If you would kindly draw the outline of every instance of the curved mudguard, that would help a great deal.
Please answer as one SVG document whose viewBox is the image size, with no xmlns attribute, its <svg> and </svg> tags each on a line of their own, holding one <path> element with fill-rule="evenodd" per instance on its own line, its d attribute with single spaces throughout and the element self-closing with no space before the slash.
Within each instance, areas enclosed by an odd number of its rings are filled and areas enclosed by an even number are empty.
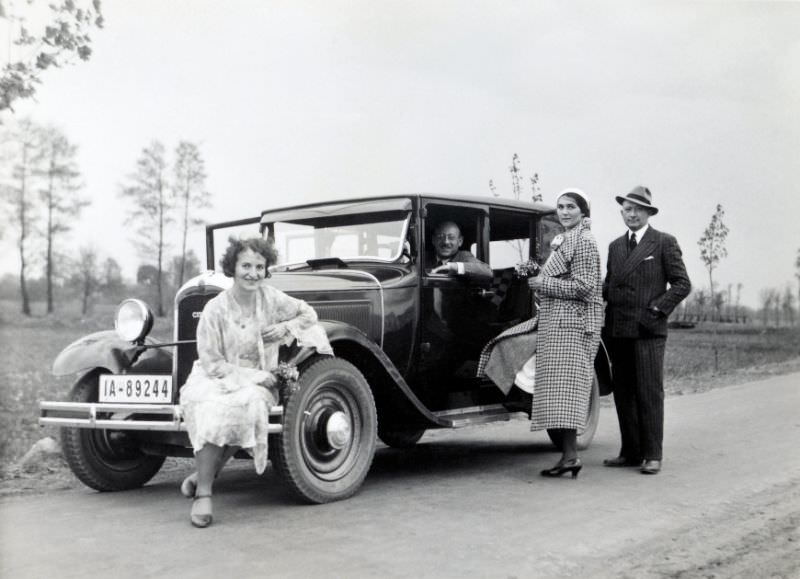
<svg viewBox="0 0 800 579">
<path fill-rule="evenodd" d="M 448 422 L 437 417 L 417 398 L 394 365 L 382 350 L 360 330 L 345 323 L 327 320 L 320 320 L 320 324 L 324 327 L 335 352 L 337 341 L 348 340 L 357 343 L 371 354 L 382 366 L 396 386 L 403 394 L 406 399 L 419 414 L 433 426 L 449 426 Z"/>
<path fill-rule="evenodd" d="M 136 356 L 142 347 L 120 339 L 115 331 L 100 331 L 83 337 L 73 342 L 60 352 L 53 364 L 52 373 L 57 376 L 79 373 L 99 367 L 108 369 L 111 373 L 120 373 L 131 368 L 131 362 L 136 359 L 135 368 L 142 373 L 159 373 L 170 374 L 172 370 L 172 355 L 161 348 L 146 348 L 137 360 Z M 148 339 L 145 344 L 156 344 Z"/>
</svg>

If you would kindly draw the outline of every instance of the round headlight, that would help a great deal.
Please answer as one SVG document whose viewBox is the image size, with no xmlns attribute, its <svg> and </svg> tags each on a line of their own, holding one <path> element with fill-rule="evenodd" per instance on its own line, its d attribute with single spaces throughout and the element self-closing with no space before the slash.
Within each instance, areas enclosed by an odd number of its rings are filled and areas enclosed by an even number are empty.
<svg viewBox="0 0 800 579">
<path fill-rule="evenodd" d="M 144 338 L 152 328 L 153 322 L 153 317 L 152 313 L 143 301 L 136 299 L 129 299 L 124 301 L 118 306 L 115 318 L 115 329 L 120 338 L 126 341 L 137 342 Z"/>
</svg>

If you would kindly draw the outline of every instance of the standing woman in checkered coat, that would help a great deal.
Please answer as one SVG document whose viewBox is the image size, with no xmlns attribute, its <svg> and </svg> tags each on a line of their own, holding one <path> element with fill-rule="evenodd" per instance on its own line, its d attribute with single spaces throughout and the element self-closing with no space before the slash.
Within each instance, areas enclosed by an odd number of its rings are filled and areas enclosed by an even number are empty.
<svg viewBox="0 0 800 579">
<path fill-rule="evenodd" d="M 567 189 L 559 194 L 557 201 L 557 216 L 565 231 L 551 242 L 552 252 L 538 276 L 529 279 L 529 285 L 541 297 L 531 430 L 556 430 L 557 438 L 562 438 L 562 456 L 554 467 L 541 471 L 542 476 L 558 477 L 568 472 L 575 478 L 583 466 L 577 454 L 577 430 L 584 426 L 590 401 L 593 378 L 593 362 L 599 345 L 603 314 L 601 268 L 598 247 L 590 228 L 590 204 L 585 194 L 578 189 Z"/>
</svg>

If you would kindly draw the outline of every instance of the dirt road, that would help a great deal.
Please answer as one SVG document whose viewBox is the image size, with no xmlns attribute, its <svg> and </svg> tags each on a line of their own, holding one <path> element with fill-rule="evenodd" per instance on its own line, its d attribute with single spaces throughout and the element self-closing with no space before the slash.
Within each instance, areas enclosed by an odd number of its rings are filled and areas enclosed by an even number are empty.
<svg viewBox="0 0 800 579">
<path fill-rule="evenodd" d="M 290 499 L 271 471 L 259 478 L 244 461 L 225 473 L 217 486 L 215 525 L 205 530 L 192 529 L 188 522 L 189 502 L 177 493 L 180 471 L 136 491 L 106 495 L 83 490 L 2 499 L 0 503 L 0 577 L 230 577 L 633 577 L 800 577 L 800 373 L 668 399 L 664 471 L 656 476 L 643 476 L 635 470 L 602 468 L 602 458 L 617 454 L 617 426 L 612 407 L 603 407 L 600 428 L 591 449 L 583 453 L 585 467 L 578 480 L 547 480 L 537 474 L 557 458 L 542 433 L 528 433 L 528 422 L 518 421 L 454 431 L 428 433 L 414 451 L 380 449 L 362 492 L 348 501 L 320 506 L 299 506 Z"/>
</svg>

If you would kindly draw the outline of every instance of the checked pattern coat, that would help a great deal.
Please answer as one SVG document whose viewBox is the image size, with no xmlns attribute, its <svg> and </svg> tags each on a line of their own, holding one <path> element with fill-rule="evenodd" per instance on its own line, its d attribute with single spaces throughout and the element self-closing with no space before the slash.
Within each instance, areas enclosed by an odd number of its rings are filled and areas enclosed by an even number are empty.
<svg viewBox="0 0 800 579">
<path fill-rule="evenodd" d="M 542 269 L 541 276 L 538 344 L 531 424 L 531 430 L 561 428 L 581 430 L 584 426 L 590 400 L 593 378 L 594 358 L 598 349 L 603 318 L 601 263 L 596 241 L 585 219 L 582 224 L 565 233 L 563 242 L 553 251 Z"/>
</svg>

